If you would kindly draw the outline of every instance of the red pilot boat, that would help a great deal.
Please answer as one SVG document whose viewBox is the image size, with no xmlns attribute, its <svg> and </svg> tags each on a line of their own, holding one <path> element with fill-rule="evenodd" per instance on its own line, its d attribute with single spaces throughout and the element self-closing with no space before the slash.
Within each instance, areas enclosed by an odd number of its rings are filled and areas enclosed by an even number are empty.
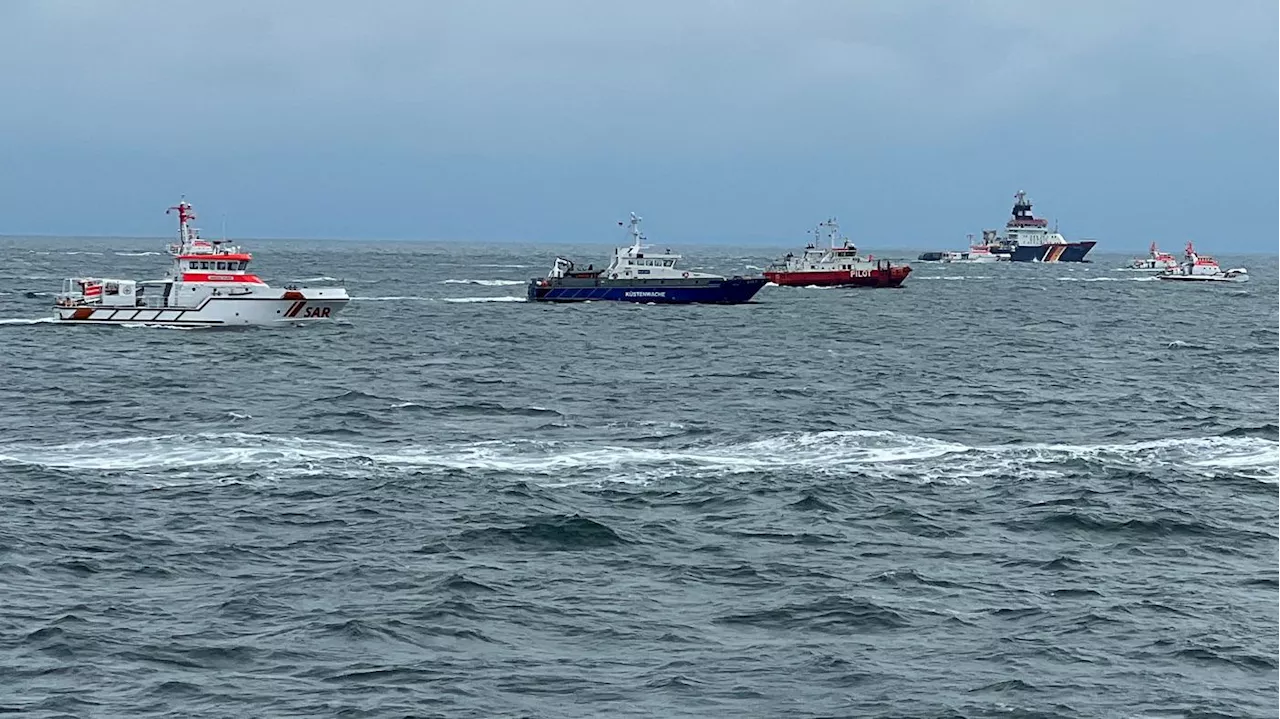
<svg viewBox="0 0 1280 719">
<path fill-rule="evenodd" d="M 870 256 L 864 258 L 859 256 L 856 249 L 846 237 L 841 236 L 835 218 L 821 223 L 811 232 L 817 236 L 817 241 L 809 243 L 801 255 L 788 254 L 762 272 L 768 280 L 780 286 L 811 286 L 900 287 L 912 270 L 908 265 L 894 265 L 887 260 L 876 260 Z M 824 240 L 829 241 L 829 247 L 821 246 Z"/>
</svg>

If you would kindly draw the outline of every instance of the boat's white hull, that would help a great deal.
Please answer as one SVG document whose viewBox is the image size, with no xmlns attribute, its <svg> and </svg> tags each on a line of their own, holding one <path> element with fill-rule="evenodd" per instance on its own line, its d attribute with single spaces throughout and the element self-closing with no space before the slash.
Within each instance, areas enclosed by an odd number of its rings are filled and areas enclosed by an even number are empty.
<svg viewBox="0 0 1280 719">
<path fill-rule="evenodd" d="M 304 298 L 283 298 L 213 296 L 194 307 L 133 307 L 87 306 L 55 307 L 55 319 L 60 322 L 84 324 L 192 327 L 272 325 L 277 324 L 296 324 L 323 321 L 335 318 L 349 301 L 345 290 L 310 290 Z"/>
<path fill-rule="evenodd" d="M 1224 275 L 1192 275 L 1175 274 L 1171 275 L 1158 275 L 1156 279 L 1168 281 L 1199 282 L 1225 282 L 1234 283 L 1247 282 L 1250 277 L 1246 274 L 1241 274 L 1232 276 Z"/>
<path fill-rule="evenodd" d="M 1002 261 L 1000 257 L 995 255 L 939 260 L 943 263 L 964 264 L 975 264 L 992 263 Z"/>
</svg>

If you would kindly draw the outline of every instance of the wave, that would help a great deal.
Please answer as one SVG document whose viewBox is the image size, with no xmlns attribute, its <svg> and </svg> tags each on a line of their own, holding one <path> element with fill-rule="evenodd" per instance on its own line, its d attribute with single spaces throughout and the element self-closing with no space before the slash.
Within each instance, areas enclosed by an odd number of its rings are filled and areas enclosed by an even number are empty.
<svg viewBox="0 0 1280 719">
<path fill-rule="evenodd" d="M 492 279 L 445 279 L 441 284 L 458 284 L 488 286 L 507 286 L 522 285 L 526 283 L 522 280 Z"/>
<path fill-rule="evenodd" d="M 25 444 L 0 445 L 0 462 L 68 470 L 168 470 L 177 468 L 227 466 L 262 466 L 293 474 L 338 470 L 347 465 L 366 472 L 369 466 L 509 473 L 560 480 L 576 474 L 586 481 L 647 481 L 676 476 L 697 477 L 744 473 L 796 471 L 833 476 L 866 476 L 915 482 L 964 482 L 1012 477 L 1059 476 L 1055 466 L 1081 462 L 1109 471 L 1148 471 L 1156 465 L 1208 477 L 1227 473 L 1270 482 L 1280 481 L 1278 442 L 1253 436 L 1227 436 L 1169 439 L 1121 444 L 1074 445 L 1054 444 L 977 446 L 887 431 L 858 430 L 790 433 L 747 442 L 702 444 L 678 448 L 620 446 L 588 442 L 500 440 L 430 446 L 370 446 L 329 440 L 233 432 L 164 435 L 83 441 L 50 446 Z"/>
<path fill-rule="evenodd" d="M 164 253 L 156 251 L 147 251 L 133 252 L 119 251 L 112 253 L 118 256 L 133 257 L 154 256 L 158 256 Z"/>
<path fill-rule="evenodd" d="M 52 323 L 58 321 L 52 317 L 43 317 L 41 318 L 10 318 L 0 319 L 0 325 L 30 325 Z"/>
<path fill-rule="evenodd" d="M 1118 278 L 1116 277 L 1057 277 L 1056 280 L 1063 281 L 1094 282 L 1142 282 L 1157 281 L 1157 277 L 1151 275 L 1146 276 Z"/>
<path fill-rule="evenodd" d="M 333 282 L 340 281 L 340 278 L 338 278 L 327 276 L 316 276 L 318 277 L 303 278 L 296 280 L 299 282 Z"/>
<path fill-rule="evenodd" d="M 595 548 L 628 544 L 626 540 L 613 529 L 597 521 L 578 515 L 567 516 L 553 515 L 552 516 L 532 518 L 521 524 L 511 527 L 490 527 L 466 530 L 457 538 L 466 544 L 476 546 L 511 545 L 542 549 L 572 549 Z"/>
<path fill-rule="evenodd" d="M 938 275 L 930 276 L 929 275 L 912 278 L 920 280 L 942 280 L 949 281 L 972 280 L 979 280 L 992 279 L 992 276 L 972 275 Z"/>
<path fill-rule="evenodd" d="M 243 327 L 238 327 L 216 326 L 212 325 L 206 326 L 178 326 L 162 324 L 144 323 L 131 323 L 133 324 L 114 325 L 113 328 L 124 329 L 139 329 L 156 330 L 183 331 L 213 331 L 229 329 L 246 329 Z"/>
<path fill-rule="evenodd" d="M 503 296 L 495 297 L 475 297 L 453 298 L 442 298 L 441 301 L 452 303 L 475 303 L 498 302 L 523 302 L 527 301 L 525 297 Z"/>
<path fill-rule="evenodd" d="M 908 625 L 905 615 L 890 608 L 865 599 L 841 596 L 837 595 L 802 604 L 793 604 L 746 613 L 723 616 L 716 619 L 718 623 L 753 626 L 793 631 L 812 631 L 833 634 L 861 634 L 872 631 L 897 629 Z"/>
</svg>

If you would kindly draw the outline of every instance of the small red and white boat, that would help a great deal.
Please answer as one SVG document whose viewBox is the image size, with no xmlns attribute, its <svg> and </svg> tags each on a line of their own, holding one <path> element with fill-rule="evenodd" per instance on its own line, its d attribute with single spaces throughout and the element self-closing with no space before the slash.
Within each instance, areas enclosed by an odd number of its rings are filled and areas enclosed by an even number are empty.
<svg viewBox="0 0 1280 719">
<path fill-rule="evenodd" d="M 780 286 L 822 286 L 899 287 L 912 270 L 908 265 L 894 265 L 887 260 L 876 260 L 870 256 L 862 258 L 847 238 L 840 236 L 838 225 L 834 218 L 821 223 L 813 231 L 818 241 L 809 243 L 801 255 L 788 254 L 762 272 L 768 280 Z M 823 240 L 829 240 L 829 247 L 822 247 Z"/>
<path fill-rule="evenodd" d="M 1235 268 L 1223 271 L 1217 262 L 1213 257 L 1196 254 L 1192 243 L 1188 242 L 1185 249 L 1183 262 L 1177 267 L 1156 275 L 1156 279 L 1171 281 L 1181 281 L 1204 282 L 1208 281 L 1225 282 L 1245 282 L 1249 280 L 1246 268 Z"/>
<path fill-rule="evenodd" d="M 173 257 L 173 267 L 163 279 L 142 281 L 101 278 L 70 278 L 64 281 L 63 291 L 55 297 L 55 321 L 84 324 L 192 327 L 253 325 L 312 322 L 332 319 L 350 300 L 345 287 L 300 288 L 293 286 L 273 288 L 247 270 L 252 255 L 222 241 L 202 239 L 190 223 L 196 216 L 185 199 L 165 212 L 177 211 L 179 222 L 179 241 L 167 248 Z"/>
<path fill-rule="evenodd" d="M 1176 269 L 1179 264 L 1177 258 L 1170 253 L 1158 250 L 1156 243 L 1152 242 L 1149 249 L 1149 256 L 1135 258 L 1127 269 L 1137 271 L 1163 271 Z"/>
</svg>

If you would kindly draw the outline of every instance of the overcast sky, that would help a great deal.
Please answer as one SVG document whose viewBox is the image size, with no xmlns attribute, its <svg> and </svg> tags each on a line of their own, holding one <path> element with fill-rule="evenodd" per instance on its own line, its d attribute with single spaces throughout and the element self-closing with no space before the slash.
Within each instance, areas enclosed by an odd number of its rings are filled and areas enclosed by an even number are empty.
<svg viewBox="0 0 1280 719">
<path fill-rule="evenodd" d="M 159 235 L 172 231 L 163 210 L 185 192 L 212 231 L 225 215 L 232 236 L 617 242 L 617 220 L 636 210 L 654 242 L 804 242 L 808 227 L 833 214 L 860 247 L 950 247 L 1008 218 L 1013 192 L 1023 188 L 1068 238 L 1095 237 L 1101 251 L 1141 251 L 1152 239 L 1173 250 L 1189 238 L 1216 252 L 1277 250 L 1278 8 L 1275 0 L 1180 2 L 1125 0 L 916 0 L 442 1 L 4 0 L 0 10 L 0 233 Z"/>
</svg>

